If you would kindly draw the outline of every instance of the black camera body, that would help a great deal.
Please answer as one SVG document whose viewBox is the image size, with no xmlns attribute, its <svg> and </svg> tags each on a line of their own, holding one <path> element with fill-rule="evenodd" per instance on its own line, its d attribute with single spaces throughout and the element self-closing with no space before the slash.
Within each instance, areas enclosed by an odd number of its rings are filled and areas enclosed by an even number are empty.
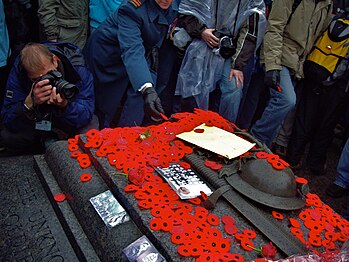
<svg viewBox="0 0 349 262">
<path fill-rule="evenodd" d="M 56 92 L 69 101 L 71 101 L 79 91 L 79 90 L 75 85 L 64 80 L 62 75 L 59 71 L 55 70 L 51 70 L 53 71 L 50 71 L 46 74 L 40 77 L 36 80 L 36 83 L 43 80 L 49 80 L 49 83 L 46 85 L 51 85 L 52 87 L 56 87 Z"/>
<path fill-rule="evenodd" d="M 215 35 L 218 39 L 219 37 L 219 53 L 222 57 L 226 59 L 233 56 L 236 52 L 236 46 L 234 41 L 233 38 L 220 32 L 216 30 L 217 31 L 213 31 L 213 35 Z"/>
</svg>

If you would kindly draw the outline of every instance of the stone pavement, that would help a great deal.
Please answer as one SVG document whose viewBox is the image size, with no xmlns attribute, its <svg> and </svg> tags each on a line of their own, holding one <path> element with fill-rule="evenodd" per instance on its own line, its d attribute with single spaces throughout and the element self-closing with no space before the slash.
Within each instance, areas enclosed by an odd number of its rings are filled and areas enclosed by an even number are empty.
<svg viewBox="0 0 349 262">
<path fill-rule="evenodd" d="M 328 153 L 327 166 L 327 171 L 325 175 L 321 176 L 311 176 L 305 172 L 301 172 L 297 175 L 308 179 L 309 183 L 310 191 L 313 193 L 318 194 L 321 199 L 333 209 L 340 214 L 345 210 L 349 201 L 349 194 L 340 198 L 335 199 L 328 196 L 325 192 L 326 188 L 334 181 L 337 174 L 336 169 L 343 144 L 343 140 L 335 138 L 330 148 Z"/>
</svg>

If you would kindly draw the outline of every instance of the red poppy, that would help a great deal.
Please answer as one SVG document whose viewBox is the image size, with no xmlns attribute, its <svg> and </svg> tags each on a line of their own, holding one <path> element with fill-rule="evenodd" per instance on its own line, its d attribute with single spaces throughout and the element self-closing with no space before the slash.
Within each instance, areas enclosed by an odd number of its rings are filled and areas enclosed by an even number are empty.
<svg viewBox="0 0 349 262">
<path fill-rule="evenodd" d="M 268 259 L 274 260 L 276 255 L 277 250 L 275 246 L 274 246 L 272 242 L 271 242 L 267 244 L 262 246 L 261 251 L 262 256 Z"/>
<path fill-rule="evenodd" d="M 233 225 L 226 224 L 224 227 L 224 231 L 229 235 L 235 235 L 238 231 L 238 227 L 232 224 Z"/>
<path fill-rule="evenodd" d="M 186 162 L 180 162 L 180 166 L 185 169 L 190 169 L 191 168 L 190 164 L 189 164 Z"/>
<path fill-rule="evenodd" d="M 74 144 L 69 144 L 68 146 L 68 150 L 72 152 L 75 151 L 77 151 L 79 149 L 78 145 Z"/>
<path fill-rule="evenodd" d="M 256 235 L 255 231 L 247 229 L 245 229 L 242 231 L 242 235 L 243 233 L 247 238 L 252 239 L 256 238 L 257 234 Z"/>
<path fill-rule="evenodd" d="M 169 120 L 167 116 L 162 113 L 160 113 L 160 116 L 166 121 L 168 121 Z"/>
<path fill-rule="evenodd" d="M 242 239 L 244 240 L 241 240 L 240 244 L 242 248 L 246 251 L 253 251 L 254 249 L 254 245 L 251 241 L 247 239 Z"/>
<path fill-rule="evenodd" d="M 269 154 L 267 158 L 267 161 L 271 164 L 277 161 L 278 159 L 279 161 L 279 156 L 275 154 Z"/>
<path fill-rule="evenodd" d="M 285 166 L 280 160 L 279 158 L 278 160 L 270 162 L 271 163 L 273 168 L 277 170 L 281 170 L 285 168 Z M 268 161 L 269 163 L 269 160 Z"/>
<path fill-rule="evenodd" d="M 207 217 L 207 222 L 212 225 L 214 226 L 218 226 L 220 223 L 220 221 L 218 217 L 214 214 L 209 214 Z"/>
<path fill-rule="evenodd" d="M 201 197 L 204 201 L 208 199 L 208 197 L 206 193 L 202 191 L 200 191 L 200 193 Z"/>
<path fill-rule="evenodd" d="M 130 184 L 128 185 L 124 188 L 125 192 L 135 192 L 140 189 L 139 187 L 133 184 Z"/>
<path fill-rule="evenodd" d="M 92 175 L 90 174 L 83 174 L 80 176 L 80 180 L 83 182 L 87 182 L 91 180 L 92 179 Z"/>
<path fill-rule="evenodd" d="M 216 162 L 214 161 L 206 160 L 204 163 L 204 165 L 208 167 L 212 167 L 212 166 L 216 165 Z"/>
<path fill-rule="evenodd" d="M 197 128 L 193 130 L 195 131 L 193 132 L 198 133 L 204 133 L 205 130 L 201 128 Z"/>
<path fill-rule="evenodd" d="M 283 213 L 282 215 L 281 213 L 274 211 L 272 211 L 272 216 L 276 219 L 280 220 L 284 219 Z"/>
<path fill-rule="evenodd" d="M 256 155 L 257 158 L 262 159 L 266 159 L 267 158 L 269 154 L 263 151 L 259 152 L 257 152 Z"/>
<path fill-rule="evenodd" d="M 58 202 L 62 202 L 66 199 L 66 195 L 62 193 L 58 193 L 60 194 L 56 194 L 54 197 L 55 201 Z"/>
<path fill-rule="evenodd" d="M 72 152 L 70 156 L 73 158 L 77 158 L 80 154 L 83 154 L 79 151 L 76 151 Z"/>
<path fill-rule="evenodd" d="M 302 233 L 301 229 L 293 227 L 292 228 L 291 226 L 290 231 L 294 236 L 303 236 L 303 231 Z"/>
<path fill-rule="evenodd" d="M 300 177 L 297 177 L 295 180 L 296 183 L 303 184 L 308 184 L 308 180 L 304 178 Z"/>
<path fill-rule="evenodd" d="M 221 219 L 223 224 L 225 225 L 234 224 L 235 222 L 234 218 L 230 216 L 222 216 L 222 217 Z"/>
<path fill-rule="evenodd" d="M 299 228 L 300 226 L 300 222 L 297 220 L 293 218 L 289 218 L 289 221 L 290 225 L 296 228 Z"/>
<path fill-rule="evenodd" d="M 197 197 L 195 198 L 189 199 L 189 202 L 195 205 L 200 205 L 201 203 L 201 199 Z"/>
</svg>

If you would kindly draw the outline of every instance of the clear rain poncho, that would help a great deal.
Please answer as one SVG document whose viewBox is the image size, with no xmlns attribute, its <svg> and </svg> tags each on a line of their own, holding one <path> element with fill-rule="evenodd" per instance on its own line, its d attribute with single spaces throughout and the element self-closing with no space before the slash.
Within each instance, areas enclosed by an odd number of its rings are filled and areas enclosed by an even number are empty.
<svg viewBox="0 0 349 262">
<path fill-rule="evenodd" d="M 217 82 L 221 79 L 222 75 L 224 60 L 218 53 L 216 49 L 212 49 L 201 39 L 194 39 L 187 49 L 178 75 L 178 79 L 175 94 L 185 98 L 194 96 L 199 108 L 208 110 L 209 93 L 215 89 Z M 258 34 L 257 47 L 259 46 L 262 40 L 266 25 L 264 0 L 182 0 L 179 9 L 179 14 L 189 15 L 193 15 L 209 28 L 214 28 L 227 35 L 237 37 L 239 29 L 246 19 L 255 12 L 259 14 Z M 239 16 L 236 17 L 237 11 Z"/>
</svg>

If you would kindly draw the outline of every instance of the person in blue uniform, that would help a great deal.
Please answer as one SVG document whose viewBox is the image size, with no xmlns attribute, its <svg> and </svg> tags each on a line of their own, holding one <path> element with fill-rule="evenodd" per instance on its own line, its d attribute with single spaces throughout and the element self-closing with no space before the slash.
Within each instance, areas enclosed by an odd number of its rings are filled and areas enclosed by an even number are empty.
<svg viewBox="0 0 349 262">
<path fill-rule="evenodd" d="M 89 67 L 93 73 L 96 99 L 96 107 L 100 122 L 100 128 L 109 127 L 119 108 L 124 96 L 124 102 L 118 126 L 130 126 L 141 125 L 145 115 L 157 120 L 162 119 L 160 115 L 163 111 L 158 94 L 162 90 L 157 90 L 156 85 L 157 70 L 159 63 L 171 70 L 171 65 L 163 62 L 167 55 L 160 57 L 158 56 L 165 53 L 160 49 L 167 46 L 166 42 L 177 15 L 179 0 L 131 0 L 125 2 L 92 34 L 83 51 Z M 163 73 L 165 68 L 159 68 Z"/>
</svg>

